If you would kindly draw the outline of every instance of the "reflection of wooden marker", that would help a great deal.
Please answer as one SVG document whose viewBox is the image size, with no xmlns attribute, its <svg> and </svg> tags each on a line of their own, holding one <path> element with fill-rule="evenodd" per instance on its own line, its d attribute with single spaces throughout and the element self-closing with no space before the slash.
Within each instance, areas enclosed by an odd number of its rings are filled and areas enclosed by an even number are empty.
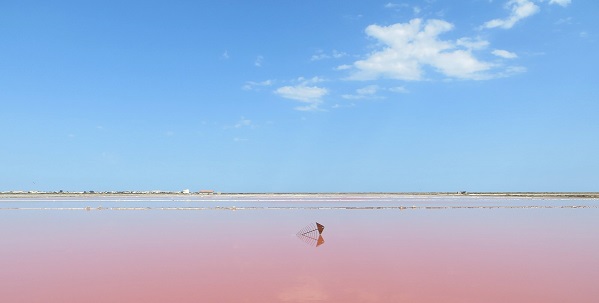
<svg viewBox="0 0 599 303">
<path fill-rule="evenodd" d="M 325 243 L 323 242 L 325 242 L 323 237 L 321 236 L 323 235 L 319 235 L 319 237 L 317 241 L 316 247 L 320 246 L 321 245 Z"/>
</svg>

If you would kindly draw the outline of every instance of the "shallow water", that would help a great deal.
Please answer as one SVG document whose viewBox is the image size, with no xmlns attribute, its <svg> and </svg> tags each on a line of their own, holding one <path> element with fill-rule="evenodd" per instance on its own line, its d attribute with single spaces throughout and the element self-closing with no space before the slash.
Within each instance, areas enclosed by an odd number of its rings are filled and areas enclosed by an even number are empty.
<svg viewBox="0 0 599 303">
<path fill-rule="evenodd" d="M 396 200 L 385 197 L 362 199 L 287 197 L 225 198 L 189 201 L 175 197 L 158 201 L 135 198 L 131 201 L 101 199 L 57 201 L 39 200 L 0 200 L 0 302 L 352 302 L 596 302 L 599 292 L 595 282 L 599 280 L 599 210 L 597 200 L 558 200 L 475 198 L 424 198 L 404 197 Z M 323 243 L 316 248 L 316 242 L 297 236 L 297 231 L 315 222 L 323 223 Z M 131 209 L 131 202 L 144 211 L 120 211 L 116 209 Z"/>
</svg>

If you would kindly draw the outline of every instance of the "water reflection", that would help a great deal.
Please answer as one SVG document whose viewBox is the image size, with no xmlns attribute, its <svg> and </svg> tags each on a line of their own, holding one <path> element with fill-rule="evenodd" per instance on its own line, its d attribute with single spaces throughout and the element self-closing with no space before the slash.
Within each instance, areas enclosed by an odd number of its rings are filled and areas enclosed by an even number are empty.
<svg viewBox="0 0 599 303">
<path fill-rule="evenodd" d="M 316 222 L 303 228 L 296 234 L 298 238 L 307 244 L 311 246 L 317 247 L 325 243 L 323 236 L 322 238 L 322 233 L 324 229 L 324 225 L 323 225 Z"/>
</svg>

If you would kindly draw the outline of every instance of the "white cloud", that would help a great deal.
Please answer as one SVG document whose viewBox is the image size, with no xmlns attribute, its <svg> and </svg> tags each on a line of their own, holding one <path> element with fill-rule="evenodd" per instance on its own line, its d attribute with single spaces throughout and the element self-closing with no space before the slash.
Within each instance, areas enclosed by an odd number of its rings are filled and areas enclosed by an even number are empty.
<svg viewBox="0 0 599 303">
<path fill-rule="evenodd" d="M 396 93 L 409 93 L 409 91 L 403 86 L 396 86 L 398 87 L 394 87 L 387 89 L 390 91 Z"/>
<path fill-rule="evenodd" d="M 571 0 L 550 0 L 549 3 L 550 4 L 557 4 L 563 7 L 565 7 L 571 4 Z"/>
<path fill-rule="evenodd" d="M 284 86 L 279 88 L 274 91 L 274 93 L 284 98 L 299 101 L 305 104 L 304 106 L 295 107 L 296 110 L 305 111 L 318 110 L 319 106 L 322 102 L 322 97 L 328 94 L 328 90 L 325 88 L 314 86 L 308 86 L 304 83 L 294 86 Z"/>
<path fill-rule="evenodd" d="M 409 7 L 409 5 L 405 3 L 397 3 L 387 2 L 384 7 L 386 8 L 393 9 L 404 8 Z"/>
<path fill-rule="evenodd" d="M 226 60 L 227 59 L 231 58 L 230 57 L 230 56 L 227 50 L 226 50 L 221 54 L 221 58 Z"/>
<path fill-rule="evenodd" d="M 334 58 L 337 59 L 337 58 L 341 58 L 347 56 L 347 53 L 342 52 L 335 50 L 333 50 L 331 55 L 333 59 Z"/>
<path fill-rule="evenodd" d="M 238 129 L 236 130 L 247 129 L 255 129 L 256 127 L 252 120 L 246 118 L 242 116 L 235 124 L 230 124 L 223 127 L 224 130 L 231 130 Z"/>
<path fill-rule="evenodd" d="M 345 94 L 340 97 L 351 100 L 368 99 L 385 99 L 385 97 L 377 94 L 381 91 L 388 91 L 394 93 L 410 93 L 404 86 L 399 86 L 388 88 L 380 87 L 377 85 L 369 85 L 355 90 L 355 94 Z"/>
<path fill-rule="evenodd" d="M 234 126 L 234 128 L 251 127 L 253 126 L 252 121 L 243 117 L 241 117 L 241 118 Z"/>
<path fill-rule="evenodd" d="M 493 50 L 492 53 L 493 55 L 507 59 L 513 59 L 519 57 L 515 53 L 504 50 L 503 50 L 495 49 L 497 50 Z"/>
<path fill-rule="evenodd" d="M 343 64 L 345 65 L 341 65 L 335 68 L 337 70 L 347 70 L 352 68 L 352 65 L 351 65 Z"/>
<path fill-rule="evenodd" d="M 572 24 L 572 18 L 570 17 L 566 18 L 563 18 L 559 19 L 554 23 L 557 25 L 568 24 Z"/>
<path fill-rule="evenodd" d="M 506 4 L 506 8 L 511 11 L 510 15 L 504 19 L 494 19 L 487 22 L 483 24 L 483 28 L 500 28 L 509 29 L 513 27 L 517 22 L 523 19 L 533 15 L 538 12 L 540 8 L 530 0 L 509 0 Z"/>
<path fill-rule="evenodd" d="M 399 11 L 405 9 L 409 9 L 410 7 L 410 5 L 406 3 L 397 3 L 389 2 L 384 5 L 385 8 L 390 9 L 397 11 Z M 418 6 L 413 6 L 411 8 L 414 14 L 417 15 L 421 13 L 422 11 L 422 9 Z"/>
<path fill-rule="evenodd" d="M 356 90 L 357 93 L 361 95 L 372 95 L 376 94 L 379 88 L 377 85 L 370 85 Z"/>
<path fill-rule="evenodd" d="M 493 78 L 504 78 L 514 76 L 514 75 L 523 73 L 527 71 L 526 67 L 520 66 L 508 66 L 503 69 L 503 70 L 498 72 L 493 75 Z"/>
<path fill-rule="evenodd" d="M 323 52 L 325 51 L 319 50 L 309 59 L 312 61 L 317 61 L 327 59 L 338 59 L 346 56 L 349 54 L 335 50 L 329 53 L 327 53 Z"/>
<path fill-rule="evenodd" d="M 333 109 L 347 108 L 351 108 L 356 106 L 355 103 L 343 104 L 339 104 L 337 103 L 330 107 Z"/>
<path fill-rule="evenodd" d="M 245 83 L 242 87 L 242 89 L 247 90 L 259 90 L 260 87 L 267 87 L 273 85 L 274 81 L 272 80 L 264 80 L 266 81 L 259 82 L 249 81 Z"/>
<path fill-rule="evenodd" d="M 313 61 L 317 61 L 325 59 L 330 58 L 328 55 L 322 52 L 317 52 L 317 53 L 311 56 L 310 60 Z"/>
<path fill-rule="evenodd" d="M 467 37 L 465 37 L 457 40 L 456 41 L 456 45 L 465 47 L 466 48 L 472 50 L 477 50 L 484 49 L 489 46 L 489 42 L 478 38 L 475 39 Z"/>
<path fill-rule="evenodd" d="M 357 89 L 355 94 L 348 94 L 342 95 L 342 98 L 347 99 L 370 99 L 381 98 L 377 96 L 376 95 L 380 88 L 376 85 L 370 85 L 365 87 Z"/>
<path fill-rule="evenodd" d="M 354 62 L 354 68 L 358 70 L 349 77 L 354 80 L 371 80 L 383 77 L 402 80 L 422 80 L 424 72 L 423 68 L 427 66 L 448 77 L 467 79 L 477 79 L 488 78 L 484 73 L 494 66 L 490 63 L 480 61 L 473 56 L 470 49 L 463 47 L 465 43 L 473 40 L 463 39 L 459 42 L 439 40 L 439 35 L 453 29 L 453 25 L 445 21 L 435 19 L 429 20 L 425 23 L 420 19 L 414 19 L 407 23 L 399 23 L 388 26 L 371 25 L 366 28 L 366 34 L 377 39 L 385 45 L 383 49 L 372 52 L 366 59 Z M 478 46 L 487 45 L 481 40 L 477 40 Z"/>
<path fill-rule="evenodd" d="M 296 79 L 296 81 L 303 85 L 313 84 L 322 82 L 326 81 L 326 80 L 320 77 L 316 76 L 315 77 L 309 78 L 300 77 Z"/>
</svg>

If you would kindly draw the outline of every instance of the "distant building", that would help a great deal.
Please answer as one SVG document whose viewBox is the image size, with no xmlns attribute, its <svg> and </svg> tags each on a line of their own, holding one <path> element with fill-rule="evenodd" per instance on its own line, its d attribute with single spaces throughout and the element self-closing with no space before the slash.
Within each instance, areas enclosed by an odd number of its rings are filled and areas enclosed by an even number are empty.
<svg viewBox="0 0 599 303">
<path fill-rule="evenodd" d="M 190 194 L 190 190 L 188 189 L 184 189 L 184 191 L 183 189 L 181 193 L 186 194 Z"/>
<path fill-rule="evenodd" d="M 214 194 L 214 190 L 200 190 L 199 193 L 202 194 Z"/>
</svg>

